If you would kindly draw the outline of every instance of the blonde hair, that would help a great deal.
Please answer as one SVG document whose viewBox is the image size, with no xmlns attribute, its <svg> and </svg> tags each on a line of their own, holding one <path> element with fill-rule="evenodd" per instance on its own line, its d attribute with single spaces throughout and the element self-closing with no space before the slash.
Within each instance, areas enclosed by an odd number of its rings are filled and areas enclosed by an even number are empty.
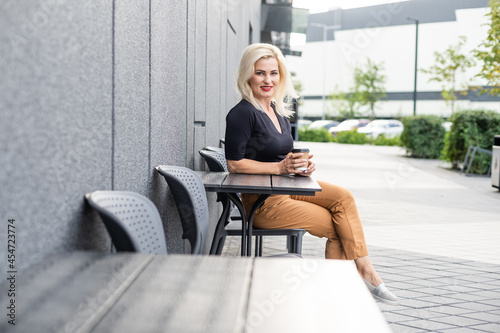
<svg viewBox="0 0 500 333">
<path fill-rule="evenodd" d="M 273 100 L 277 113 L 281 116 L 288 117 L 292 115 L 293 111 L 289 109 L 291 105 L 292 99 L 297 97 L 291 78 L 290 74 L 286 66 L 285 58 L 279 48 L 273 45 L 264 43 L 258 43 L 250 45 L 243 51 L 238 69 L 237 82 L 237 88 L 242 98 L 247 100 L 259 110 L 264 111 L 262 106 L 255 98 L 249 81 L 255 73 L 255 63 L 261 59 L 273 58 L 277 59 L 280 78 L 279 85 L 274 93 Z"/>
</svg>

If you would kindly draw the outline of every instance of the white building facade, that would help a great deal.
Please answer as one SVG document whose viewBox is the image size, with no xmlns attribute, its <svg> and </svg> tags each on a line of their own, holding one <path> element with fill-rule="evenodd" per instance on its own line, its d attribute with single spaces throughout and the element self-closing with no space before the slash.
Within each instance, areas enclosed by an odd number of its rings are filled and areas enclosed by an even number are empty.
<svg viewBox="0 0 500 333">
<path fill-rule="evenodd" d="M 461 35 L 467 39 L 462 49 L 463 53 L 470 56 L 487 36 L 489 19 L 486 15 L 489 11 L 488 0 L 414 0 L 403 2 L 346 10 L 335 10 L 325 13 L 314 14 L 310 16 L 307 38 L 307 44 L 293 48 L 303 52 L 300 57 L 288 56 L 287 60 L 291 70 L 302 84 L 302 103 L 299 114 L 300 118 L 315 119 L 338 116 L 337 112 L 330 101 L 323 102 L 323 95 L 328 96 L 335 92 L 349 93 L 354 85 L 354 68 L 366 64 L 368 58 L 376 64 L 384 64 L 382 74 L 386 75 L 385 88 L 387 96 L 376 104 L 375 116 L 379 118 L 388 118 L 409 116 L 414 114 L 414 89 L 416 34 L 416 20 L 418 20 L 418 62 L 416 115 L 431 114 L 446 118 L 451 115 L 451 108 L 441 97 L 442 84 L 438 82 L 429 82 L 431 75 L 420 72 L 420 69 L 427 69 L 435 63 L 435 52 L 442 52 L 451 46 L 458 45 Z M 479 95 L 466 86 L 483 86 L 487 84 L 476 77 L 480 70 L 480 63 L 464 72 L 457 73 L 456 90 L 465 91 L 467 95 L 460 95 L 455 103 L 455 110 L 480 108 L 500 111 L 500 100 L 487 94 Z M 363 107 L 366 116 L 370 115 L 367 107 Z M 326 40 L 322 30 L 327 29 Z"/>
</svg>

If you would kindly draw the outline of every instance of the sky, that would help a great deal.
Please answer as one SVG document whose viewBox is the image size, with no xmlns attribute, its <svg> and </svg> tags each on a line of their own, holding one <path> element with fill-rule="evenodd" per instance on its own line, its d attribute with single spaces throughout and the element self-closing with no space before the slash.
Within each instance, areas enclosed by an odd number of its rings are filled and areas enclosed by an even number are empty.
<svg viewBox="0 0 500 333">
<path fill-rule="evenodd" d="M 363 7 L 383 4 L 388 3 L 401 2 L 407 0 L 293 0 L 293 7 L 302 8 L 308 8 L 311 14 L 314 13 L 323 12 L 327 11 L 331 8 L 339 7 L 342 9 L 346 9 Z"/>
</svg>

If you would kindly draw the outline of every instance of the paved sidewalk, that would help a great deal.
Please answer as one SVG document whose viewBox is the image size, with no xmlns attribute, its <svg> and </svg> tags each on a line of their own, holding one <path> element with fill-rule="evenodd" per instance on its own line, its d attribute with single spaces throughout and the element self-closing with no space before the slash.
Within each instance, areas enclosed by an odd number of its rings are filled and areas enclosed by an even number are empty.
<svg viewBox="0 0 500 333">
<path fill-rule="evenodd" d="M 394 332 L 500 332 L 500 191 L 491 186 L 491 178 L 479 177 L 466 177 L 448 169 L 444 161 L 405 158 L 403 149 L 396 147 L 385 147 L 298 142 L 297 146 L 310 148 L 317 166 L 315 178 L 344 186 L 353 192 L 363 221 L 366 239 L 373 263 L 389 289 L 402 299 L 400 306 L 391 306 L 378 303 L 382 312 Z M 306 234 L 303 246 L 303 256 L 311 258 L 323 258 L 325 240 Z M 285 253 L 285 241 L 274 237 L 264 243 L 264 254 Z M 224 251 L 224 255 L 239 255 L 239 238 L 228 237 Z"/>
</svg>

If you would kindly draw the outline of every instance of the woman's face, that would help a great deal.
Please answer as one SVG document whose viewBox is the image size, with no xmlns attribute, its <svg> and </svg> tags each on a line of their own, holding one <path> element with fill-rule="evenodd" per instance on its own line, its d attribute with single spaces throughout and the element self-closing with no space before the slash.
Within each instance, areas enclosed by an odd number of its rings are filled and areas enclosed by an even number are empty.
<svg viewBox="0 0 500 333">
<path fill-rule="evenodd" d="M 255 99 L 267 105 L 273 97 L 275 90 L 278 86 L 280 81 L 280 77 L 278 65 L 278 60 L 275 58 L 269 57 L 271 58 L 262 58 L 258 60 L 255 64 L 255 70 L 253 75 L 249 82 L 253 92 Z"/>
</svg>

